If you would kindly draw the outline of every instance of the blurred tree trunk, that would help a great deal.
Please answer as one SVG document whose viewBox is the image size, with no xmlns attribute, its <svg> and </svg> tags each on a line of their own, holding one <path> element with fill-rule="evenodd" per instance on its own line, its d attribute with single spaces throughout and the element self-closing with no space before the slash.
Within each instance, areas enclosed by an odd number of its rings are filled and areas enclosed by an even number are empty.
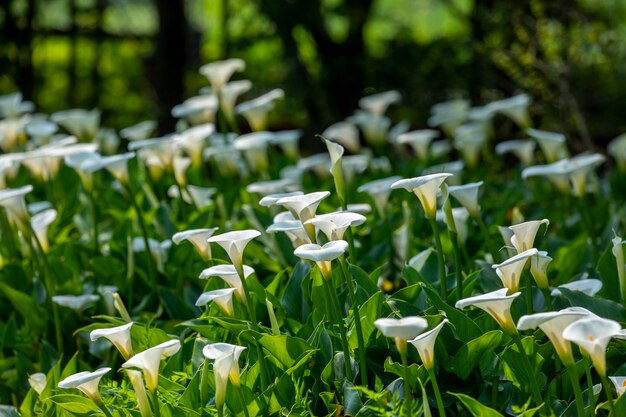
<svg viewBox="0 0 626 417">
<path fill-rule="evenodd" d="M 288 63 L 295 70 L 291 72 L 293 84 L 304 88 L 304 98 L 310 118 L 325 123 L 339 120 L 352 113 L 356 106 L 358 99 L 362 96 L 365 85 L 367 60 L 363 35 L 363 30 L 368 20 L 373 0 L 346 0 L 336 12 L 341 12 L 348 20 L 349 29 L 346 38 L 339 42 L 332 40 L 325 27 L 321 0 L 289 1 L 261 0 L 260 9 L 276 26 L 277 32 L 283 42 Z M 293 32 L 300 27 L 305 29 L 316 44 L 316 53 L 322 69 L 318 79 L 309 72 L 299 53 L 298 45 Z"/>
<path fill-rule="evenodd" d="M 176 121 L 171 115 L 172 107 L 182 102 L 185 96 L 185 85 L 184 78 L 187 60 L 186 51 L 186 37 L 188 25 L 185 13 L 184 0 L 154 0 L 158 13 L 159 31 L 156 37 L 156 43 L 153 82 L 158 102 L 158 123 L 160 133 L 173 132 Z"/>
</svg>

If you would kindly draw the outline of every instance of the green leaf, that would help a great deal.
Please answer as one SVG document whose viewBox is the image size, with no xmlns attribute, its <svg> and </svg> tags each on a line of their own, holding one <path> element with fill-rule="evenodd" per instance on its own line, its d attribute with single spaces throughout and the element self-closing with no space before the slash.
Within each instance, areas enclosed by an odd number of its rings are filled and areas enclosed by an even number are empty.
<svg viewBox="0 0 626 417">
<path fill-rule="evenodd" d="M 449 394 L 459 399 L 460 401 L 468 410 L 474 417 L 503 417 L 503 415 L 497 411 L 489 407 L 484 405 L 477 400 L 467 395 L 459 393 L 455 393 L 449 392 Z"/>
<path fill-rule="evenodd" d="M 53 402 L 58 406 L 67 411 L 71 413 L 78 414 L 86 414 L 99 411 L 99 409 L 92 401 L 84 397 L 79 395 L 67 394 L 60 394 L 49 397 L 49 400 Z"/>
<path fill-rule="evenodd" d="M 621 322 L 626 321 L 626 309 L 620 304 L 613 301 L 599 298 L 591 297 L 579 291 L 572 291 L 562 287 L 558 289 L 564 297 L 568 299 L 573 306 L 583 307 L 601 317 Z"/>
<path fill-rule="evenodd" d="M 384 295 L 382 292 L 377 292 L 359 307 L 359 312 L 363 337 L 365 343 L 366 345 L 371 336 L 377 329 L 374 324 L 374 321 L 381 317 L 383 307 Z M 353 320 L 352 324 L 348 330 L 348 336 L 350 347 L 354 349 L 358 347 L 358 343 L 356 331 Z"/>
<path fill-rule="evenodd" d="M 600 278 L 603 284 L 601 291 L 598 293 L 603 297 L 618 302 L 620 301 L 620 291 L 618 274 L 617 269 L 616 259 L 612 252 L 612 245 L 609 244 L 600 258 L 596 267 Z"/>
<path fill-rule="evenodd" d="M 468 342 L 480 336 L 482 333 L 481 329 L 475 324 L 476 323 L 459 310 L 450 306 L 442 300 L 436 290 L 427 284 L 422 284 L 422 286 L 433 306 L 434 306 L 439 310 L 444 312 L 452 325 L 453 325 L 454 331 L 461 341 Z"/>
<path fill-rule="evenodd" d="M 252 330 L 247 330 L 238 335 L 242 340 L 246 340 L 253 343 L 258 342 L 266 352 L 272 355 L 279 363 L 283 365 L 284 369 L 290 368 L 304 355 L 311 351 L 317 350 L 302 339 L 297 337 L 284 335 L 277 336 L 265 334 L 261 334 Z"/>
<path fill-rule="evenodd" d="M 457 374 L 461 379 L 466 380 L 473 369 L 478 366 L 484 356 L 489 355 L 500 345 L 503 336 L 503 332 L 499 330 L 494 330 L 486 333 L 470 341 L 461 348 L 450 365 L 450 370 Z"/>
<path fill-rule="evenodd" d="M 367 294 L 370 297 L 378 291 L 377 282 L 372 280 L 365 271 L 356 265 L 350 264 L 349 267 L 349 272 L 352 278 L 357 284 L 360 288 L 364 290 Z"/>
<path fill-rule="evenodd" d="M 4 283 L 0 283 L 0 290 L 13 306 L 24 318 L 28 325 L 34 329 L 41 330 L 45 327 L 45 317 L 47 317 L 43 309 L 37 306 L 33 298 L 24 293 L 23 293 L 12 288 Z"/>
<path fill-rule="evenodd" d="M 305 279 L 311 271 L 312 267 L 308 262 L 303 261 L 299 261 L 294 268 L 285 288 L 285 290 L 281 299 L 281 305 L 285 311 L 288 317 L 293 318 L 301 322 L 305 322 L 310 312 L 310 308 L 308 302 L 304 285 Z"/>
</svg>

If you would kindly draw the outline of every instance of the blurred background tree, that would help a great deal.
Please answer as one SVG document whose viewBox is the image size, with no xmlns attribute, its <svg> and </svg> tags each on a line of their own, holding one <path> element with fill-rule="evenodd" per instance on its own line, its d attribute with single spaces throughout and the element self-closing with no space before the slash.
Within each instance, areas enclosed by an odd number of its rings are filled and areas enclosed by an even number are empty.
<svg viewBox="0 0 626 417">
<path fill-rule="evenodd" d="M 277 86 L 286 89 L 286 99 L 272 124 L 275 128 L 300 127 L 313 134 L 352 113 L 362 95 L 396 88 L 403 94 L 404 104 L 393 109 L 395 120 L 408 119 L 414 127 L 423 127 L 431 104 L 453 97 L 468 97 L 475 105 L 523 91 L 533 96 L 533 116 L 538 127 L 566 132 L 580 149 L 603 144 L 626 129 L 621 98 L 626 95 L 626 84 L 622 82 L 626 67 L 626 0 L 532 0 L 525 2 L 483 0 L 5 0 L 0 3 L 0 94 L 20 90 L 45 113 L 72 107 L 102 108 L 104 123 L 119 129 L 145 119 L 159 119 L 162 134 L 175 128 L 169 110 L 208 83 L 196 70 L 204 63 L 228 57 L 242 57 L 248 64 L 242 76 L 251 79 L 256 87 L 247 95 L 248 99 Z"/>
</svg>

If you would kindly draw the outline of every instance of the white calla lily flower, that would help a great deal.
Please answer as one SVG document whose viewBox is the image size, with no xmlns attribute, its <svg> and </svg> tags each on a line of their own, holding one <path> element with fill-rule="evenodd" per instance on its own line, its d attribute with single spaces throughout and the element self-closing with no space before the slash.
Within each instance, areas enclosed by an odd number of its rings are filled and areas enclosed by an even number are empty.
<svg viewBox="0 0 626 417">
<path fill-rule="evenodd" d="M 99 392 L 99 383 L 102 377 L 112 369 L 107 367 L 105 368 L 101 368 L 93 372 L 86 371 L 77 373 L 66 378 L 59 382 L 58 387 L 64 389 L 77 388 L 93 401 L 101 405 L 101 400 Z"/>
<path fill-rule="evenodd" d="M 511 292 L 517 292 L 519 289 L 520 279 L 525 266 L 529 258 L 531 258 L 539 253 L 537 249 L 531 248 L 512 257 L 499 264 L 492 265 L 503 284 Z"/>
<path fill-rule="evenodd" d="M 48 252 L 49 248 L 48 234 L 47 234 L 49 226 L 56 220 L 57 216 L 57 210 L 53 209 L 47 209 L 37 213 L 32 216 L 31 221 L 31 226 L 34 231 L 36 236 L 39 241 L 44 252 Z"/>
<path fill-rule="evenodd" d="M 248 122 L 253 131 L 261 131 L 265 129 L 267 125 L 269 112 L 275 107 L 276 100 L 284 98 L 284 91 L 281 89 L 274 89 L 267 93 L 252 100 L 241 103 L 235 107 L 235 112 L 244 116 Z"/>
<path fill-rule="evenodd" d="M 134 323 L 131 322 L 124 325 L 110 328 L 91 330 L 90 337 L 91 341 L 95 341 L 103 337 L 110 341 L 120 352 L 126 361 L 131 358 L 133 354 L 130 329 Z"/>
<path fill-rule="evenodd" d="M 122 368 L 135 368 L 142 371 L 146 387 L 149 391 L 154 392 L 157 390 L 160 362 L 164 359 L 174 355 L 179 351 L 181 346 L 180 341 L 176 339 L 172 339 L 138 353 L 122 364 Z"/>
<path fill-rule="evenodd" d="M 408 179 L 404 179 L 394 182 L 391 186 L 392 189 L 404 188 L 407 191 L 415 193 L 421 203 L 424 210 L 425 214 L 428 219 L 435 219 L 437 206 L 437 191 L 443 182 L 453 174 L 447 173 L 437 173 Z"/>
<path fill-rule="evenodd" d="M 276 202 L 282 198 L 287 197 L 300 196 L 304 194 L 302 191 L 294 191 L 292 192 L 278 193 L 274 193 L 266 195 L 259 201 L 259 205 L 266 207 L 271 207 L 278 204 Z"/>
<path fill-rule="evenodd" d="M 43 373 L 34 373 L 29 376 L 28 381 L 31 388 L 40 395 L 46 387 L 47 383 L 47 376 Z"/>
<path fill-rule="evenodd" d="M 508 228 L 513 231 L 513 235 L 511 238 L 511 243 L 519 254 L 534 247 L 534 243 L 537 232 L 542 224 L 549 226 L 549 219 L 544 219 L 538 220 L 529 221 L 514 225 Z"/>
<path fill-rule="evenodd" d="M 621 326 L 618 322 L 598 317 L 591 317 L 578 320 L 571 324 L 563 330 L 563 338 L 576 344 L 589 355 L 599 375 L 606 376 L 606 349 L 611 339 L 621 331 Z"/>
<path fill-rule="evenodd" d="M 82 312 L 82 311 L 98 301 L 101 297 L 99 295 L 91 294 L 87 294 L 83 295 L 57 295 L 52 297 L 52 301 L 57 304 L 61 306 L 69 308 L 78 312 Z"/>
<path fill-rule="evenodd" d="M 235 72 L 241 72 L 245 70 L 246 64 L 244 60 L 237 58 L 232 58 L 224 60 L 212 62 L 204 65 L 199 68 L 199 73 L 207 77 L 213 89 L 217 92 L 221 91 L 222 89 L 230 79 Z"/>
<path fill-rule="evenodd" d="M 13 189 L 6 189 L 0 190 L 0 205 L 6 209 L 10 220 L 18 225 L 26 223 L 28 220 L 28 213 L 25 202 L 25 195 L 31 192 L 33 189 L 33 185 L 27 185 L 22 187 Z"/>
<path fill-rule="evenodd" d="M 317 244 L 305 244 L 298 247 L 293 253 L 300 258 L 308 260 L 315 261 L 325 279 L 330 279 L 332 275 L 331 266 L 331 261 L 340 257 L 348 248 L 348 243 L 343 240 L 337 240 L 326 243 L 325 245 L 321 246 Z"/>
<path fill-rule="evenodd" d="M 495 150 L 498 155 L 502 155 L 508 153 L 513 153 L 518 158 L 519 158 L 524 165 L 529 166 L 533 164 L 534 160 L 534 154 L 536 146 L 535 142 L 531 140 L 521 139 L 516 140 L 512 140 L 501 142 L 497 144 Z"/>
<path fill-rule="evenodd" d="M 474 219 L 480 216 L 480 206 L 478 202 L 478 194 L 479 188 L 483 185 L 483 181 L 454 186 L 449 186 L 448 189 L 449 194 L 457 200 L 468 212 Z"/>
<path fill-rule="evenodd" d="M 300 195 L 291 196 L 282 198 L 276 201 L 276 204 L 283 206 L 289 210 L 295 218 L 304 223 L 311 218 L 315 217 L 315 213 L 321 201 L 331 194 L 327 190 L 322 192 L 316 192 Z"/>
<path fill-rule="evenodd" d="M 397 348 L 401 355 L 406 355 L 407 349 L 407 342 L 415 338 L 428 327 L 428 322 L 421 317 L 412 316 L 397 319 L 393 318 L 380 318 L 375 321 L 374 324 L 381 332 L 386 337 L 393 338 Z"/>
<path fill-rule="evenodd" d="M 359 107 L 368 112 L 379 116 L 384 114 L 390 105 L 399 103 L 401 100 L 401 94 L 396 90 L 383 92 L 374 94 L 361 98 L 358 103 Z"/>
<path fill-rule="evenodd" d="M 260 231 L 254 230 L 244 230 L 240 231 L 234 231 L 212 236 L 208 240 L 209 243 L 216 243 L 222 247 L 227 253 L 231 261 L 237 270 L 241 270 L 243 263 L 243 252 L 247 244 L 253 239 L 261 235 Z"/>
<path fill-rule="evenodd" d="M 536 141 L 541 149 L 547 162 L 550 163 L 554 162 L 562 158 L 566 158 L 568 154 L 566 146 L 566 139 L 564 134 L 530 128 L 526 130 L 526 134 Z"/>
<path fill-rule="evenodd" d="M 345 232 L 349 227 L 358 226 L 364 223 L 366 220 L 365 216 L 360 214 L 347 211 L 338 212 L 319 215 L 305 222 L 306 225 L 311 224 L 315 226 L 324 233 L 329 241 L 342 240 Z"/>
<path fill-rule="evenodd" d="M 396 142 L 399 144 L 405 144 L 411 147 L 420 160 L 425 161 L 429 159 L 429 149 L 432 141 L 439 136 L 439 132 L 432 129 L 422 129 L 403 133 L 398 136 Z"/>
<path fill-rule="evenodd" d="M 489 103 L 487 106 L 491 111 L 505 115 L 516 123 L 520 127 L 525 128 L 531 125 L 531 120 L 528 112 L 528 108 L 530 104 L 530 97 L 525 94 L 521 94 L 515 96 Z"/>
<path fill-rule="evenodd" d="M 492 292 L 459 300 L 455 305 L 456 308 L 461 309 L 472 306 L 483 310 L 493 317 L 496 321 L 506 333 L 511 334 L 516 333 L 516 327 L 511 315 L 511 305 L 521 293 L 517 292 L 507 296 L 509 290 L 505 288 Z"/>
<path fill-rule="evenodd" d="M 618 397 L 622 395 L 626 390 L 626 377 L 624 376 L 610 376 L 609 379 L 614 385 Z"/>
<path fill-rule="evenodd" d="M 564 284 L 560 285 L 552 290 L 551 293 L 552 296 L 559 296 L 562 294 L 559 288 L 564 288 L 571 291 L 579 291 L 589 296 L 593 296 L 599 292 L 602 288 L 603 284 L 601 280 L 597 279 L 589 278 L 584 278 Z"/>
<path fill-rule="evenodd" d="M 217 265 L 203 270 L 198 278 L 202 279 L 206 279 L 214 277 L 218 277 L 228 284 L 231 287 L 235 289 L 238 297 L 243 301 L 245 301 L 245 294 L 243 290 L 242 284 L 237 271 L 234 265 Z M 246 279 L 255 272 L 253 268 L 244 264 L 242 268 L 243 269 L 244 279 Z"/>
<path fill-rule="evenodd" d="M 356 190 L 359 192 L 364 192 L 370 195 L 380 215 L 384 218 L 385 216 L 388 201 L 391 191 L 391 185 L 402 179 L 400 176 L 393 176 L 391 177 L 375 180 L 362 185 Z"/>
<path fill-rule="evenodd" d="M 143 140 L 149 138 L 153 134 L 157 127 L 157 122 L 153 120 L 147 120 L 136 124 L 123 129 L 120 132 L 120 136 L 130 141 Z"/>
<path fill-rule="evenodd" d="M 214 302 L 221 309 L 223 313 L 230 317 L 234 316 L 234 311 L 233 307 L 232 298 L 234 292 L 237 291 L 235 288 L 226 288 L 222 289 L 214 290 L 202 293 L 196 302 L 195 305 L 199 307 L 206 305 L 211 302 Z"/>
<path fill-rule="evenodd" d="M 322 137 L 341 145 L 353 153 L 357 153 L 360 149 L 359 134 L 358 128 L 353 124 L 345 121 L 341 121 L 330 126 L 322 133 Z"/>
<path fill-rule="evenodd" d="M 416 349 L 426 369 L 432 370 L 434 367 L 434 348 L 436 339 L 439 333 L 448 320 L 446 319 L 439 323 L 436 327 L 429 331 L 421 334 L 414 338 L 415 339 L 408 340 Z"/>
<path fill-rule="evenodd" d="M 211 360 L 215 361 L 213 369 L 214 371 L 216 387 L 215 400 L 217 407 L 221 408 L 225 401 L 228 380 L 238 389 L 240 385 L 240 373 L 238 361 L 241 354 L 246 348 L 241 346 L 234 345 L 226 343 L 213 343 L 205 346 L 202 352 L 205 358 Z"/>
<path fill-rule="evenodd" d="M 208 260 L 212 258 L 211 248 L 208 240 L 218 229 L 217 227 L 213 228 L 192 229 L 177 233 L 172 236 L 172 240 L 177 246 L 184 241 L 189 241 L 204 260 Z"/>
<path fill-rule="evenodd" d="M 547 271 L 548 266 L 552 259 L 546 251 L 539 251 L 536 256 L 531 257 L 531 264 L 530 271 L 538 287 L 542 290 L 549 290 L 549 285 Z"/>
<path fill-rule="evenodd" d="M 557 354 L 561 361 L 567 366 L 574 365 L 574 360 L 571 345 L 569 341 L 563 337 L 563 333 L 564 329 L 574 322 L 581 319 L 590 316 L 587 312 L 579 308 L 568 308 L 555 312 L 538 313 L 529 315 L 522 316 L 519 320 L 516 328 L 521 331 L 532 329 L 539 327 L 549 339 L 554 347 Z"/>
</svg>

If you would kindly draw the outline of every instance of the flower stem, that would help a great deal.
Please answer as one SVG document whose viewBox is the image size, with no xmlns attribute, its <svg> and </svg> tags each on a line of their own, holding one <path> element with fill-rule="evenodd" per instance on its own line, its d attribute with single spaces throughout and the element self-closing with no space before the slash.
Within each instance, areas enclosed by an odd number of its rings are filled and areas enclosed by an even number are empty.
<svg viewBox="0 0 626 417">
<path fill-rule="evenodd" d="M 526 314 L 528 315 L 533 314 L 534 310 L 533 305 L 533 301 L 532 284 L 533 280 L 531 276 L 527 273 L 526 274 L 525 280 L 526 292 Z"/>
<path fill-rule="evenodd" d="M 99 407 L 106 417 L 113 417 L 111 413 L 101 399 L 95 399 L 94 401 L 97 406 Z"/>
<path fill-rule="evenodd" d="M 606 393 L 607 402 L 608 402 L 611 415 L 612 416 L 618 416 L 618 415 L 615 408 L 613 395 L 612 394 L 611 388 L 611 384 L 608 379 L 605 375 L 600 375 L 603 387 Z"/>
<path fill-rule="evenodd" d="M 588 358 L 586 361 L 585 371 L 587 382 L 587 390 L 589 399 L 589 403 L 591 407 L 591 410 L 595 410 L 595 396 L 593 392 L 593 380 L 590 369 L 591 369 L 592 364 L 591 362 Z"/>
<path fill-rule="evenodd" d="M 323 278 L 324 284 L 328 286 L 328 290 L 330 294 L 330 301 L 335 311 L 336 324 L 338 325 L 339 329 L 343 352 L 344 354 L 344 363 L 346 378 L 351 382 L 353 379 L 349 347 L 346 334 L 343 317 L 341 311 L 337 294 L 334 288 L 333 288 L 331 279 Z"/>
<path fill-rule="evenodd" d="M 427 369 L 430 379 L 435 394 L 439 415 L 439 417 L 445 417 L 445 408 L 444 408 L 439 388 L 434 371 L 432 368 L 431 369 Z"/>
<path fill-rule="evenodd" d="M 152 392 L 151 393 L 151 397 L 153 405 L 153 407 L 154 417 L 160 417 L 160 406 L 158 398 L 158 394 L 156 390 Z"/>
<path fill-rule="evenodd" d="M 459 300 L 463 298 L 463 274 L 461 265 L 461 261 L 460 250 L 458 242 L 458 235 L 456 232 L 450 231 L 450 238 L 452 243 L 455 267 L 457 298 Z"/>
<path fill-rule="evenodd" d="M 578 377 L 576 366 L 573 362 L 572 364 L 566 365 L 567 371 L 569 375 L 574 393 L 577 412 L 577 415 L 583 417 L 585 416 L 585 408 L 584 401 L 580 384 Z"/>
<path fill-rule="evenodd" d="M 209 379 L 209 367 L 208 360 L 205 359 L 202 370 L 200 390 L 200 395 L 201 403 L 203 407 L 208 403 L 209 399 L 208 395 Z"/>
<path fill-rule="evenodd" d="M 534 402 L 537 407 L 542 403 L 542 399 L 540 391 L 538 384 L 536 380 L 534 369 L 532 367 L 521 340 L 519 333 L 515 332 L 511 335 L 518 349 L 524 363 L 524 365 L 527 369 L 527 373 L 529 378 L 530 387 Z"/>
<path fill-rule="evenodd" d="M 100 254 L 99 238 L 98 217 L 98 213 L 95 194 L 95 190 L 91 190 L 93 191 L 88 192 L 89 199 L 92 206 L 92 215 L 94 242 L 93 241 L 94 247 L 94 252 L 96 256 Z"/>
<path fill-rule="evenodd" d="M 595 232 L 592 221 L 589 217 L 582 197 L 576 199 L 576 204 L 580 214 L 582 223 L 587 230 L 588 236 L 591 242 L 594 264 L 598 262 L 600 257 L 600 253 Z"/>
<path fill-rule="evenodd" d="M 26 227 L 30 235 L 30 236 L 26 238 L 32 250 L 32 241 L 34 241 L 41 258 L 43 266 L 42 274 L 44 277 L 46 287 L 51 299 L 52 296 L 56 295 L 56 290 L 53 277 L 47 258 L 46 254 L 34 230 L 30 221 L 26 221 Z M 63 353 L 63 338 L 62 336 L 60 320 L 57 303 L 51 302 L 57 347 L 59 353 Z M 35 257 L 34 250 L 33 251 L 33 258 Z"/>
<path fill-rule="evenodd" d="M 408 359 L 407 358 L 406 349 L 404 352 L 400 349 L 400 353 L 403 365 L 404 377 L 403 375 L 404 397 L 404 402 L 405 416 L 408 417 L 412 416 L 412 402 L 410 384 Z"/>
<path fill-rule="evenodd" d="M 357 335 L 357 339 L 359 356 L 359 363 L 361 380 L 361 384 L 366 387 L 368 386 L 368 381 L 366 360 L 364 339 L 361 324 L 359 309 L 359 305 L 357 299 L 357 294 L 352 282 L 352 278 L 349 274 L 349 270 L 346 264 L 344 256 L 339 258 L 343 274 L 352 306 L 354 322 Z"/>
<path fill-rule="evenodd" d="M 440 290 L 441 296 L 444 302 L 447 302 L 447 288 L 445 266 L 444 257 L 439 230 L 437 226 L 435 218 L 429 219 L 433 233 L 434 242 L 436 247 L 438 263 L 440 286 Z"/>
<path fill-rule="evenodd" d="M 550 290 L 548 289 L 544 290 L 542 290 L 542 293 L 544 297 L 546 305 L 547 311 L 553 311 L 553 306 L 552 304 Z"/>
<path fill-rule="evenodd" d="M 143 213 L 136 200 L 136 195 L 133 190 L 129 183 L 126 187 L 129 194 L 129 199 L 132 206 L 137 216 L 138 221 L 142 235 L 144 243 L 147 261 L 148 273 L 150 280 L 153 284 L 153 290 L 156 295 L 157 282 L 155 273 L 155 269 L 154 260 L 152 256 L 149 244 L 147 229 L 143 217 Z"/>
<path fill-rule="evenodd" d="M 238 395 L 245 417 L 249 417 L 249 415 L 246 403 L 244 398 L 243 393 L 240 386 L 238 387 L 236 387 L 236 388 Z"/>
</svg>

